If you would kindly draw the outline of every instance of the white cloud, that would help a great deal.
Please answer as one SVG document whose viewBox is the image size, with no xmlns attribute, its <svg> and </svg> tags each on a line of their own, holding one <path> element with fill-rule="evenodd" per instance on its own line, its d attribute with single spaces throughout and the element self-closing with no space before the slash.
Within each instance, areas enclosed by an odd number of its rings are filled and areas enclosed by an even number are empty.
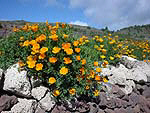
<svg viewBox="0 0 150 113">
<path fill-rule="evenodd" d="M 68 23 L 71 24 L 73 24 L 83 26 L 88 26 L 88 24 L 84 22 L 78 21 L 79 20 L 72 22 Z"/>
<path fill-rule="evenodd" d="M 146 24 L 150 23 L 150 16 L 149 14 L 150 10 L 149 3 L 150 5 L 150 0 L 70 0 L 70 6 L 68 7 L 75 8 L 79 8 L 83 9 L 83 11 L 84 15 L 90 19 L 93 23 L 103 26 L 103 27 L 108 26 L 112 29 L 117 29 L 132 25 L 139 24 Z"/>
</svg>

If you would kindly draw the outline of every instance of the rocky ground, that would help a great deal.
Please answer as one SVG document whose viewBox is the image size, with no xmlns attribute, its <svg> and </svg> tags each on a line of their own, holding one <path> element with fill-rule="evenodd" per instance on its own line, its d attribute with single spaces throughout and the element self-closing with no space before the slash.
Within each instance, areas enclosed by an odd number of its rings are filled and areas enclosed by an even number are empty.
<svg viewBox="0 0 150 113">
<path fill-rule="evenodd" d="M 71 101 L 71 102 L 67 101 L 63 104 L 55 102 L 50 94 L 49 90 L 41 84 L 41 81 L 27 78 L 27 72 L 23 70 L 21 71 L 18 70 L 18 64 L 15 64 L 4 72 L 1 68 L 0 71 L 0 112 L 3 113 L 150 113 L 150 64 L 145 62 L 138 61 L 135 59 L 123 56 L 121 62 L 117 67 L 111 66 L 108 68 L 104 68 L 102 74 L 107 75 L 109 79 L 109 83 L 105 84 L 109 92 L 101 92 L 99 96 L 95 99 L 91 99 L 84 96 Z"/>
</svg>

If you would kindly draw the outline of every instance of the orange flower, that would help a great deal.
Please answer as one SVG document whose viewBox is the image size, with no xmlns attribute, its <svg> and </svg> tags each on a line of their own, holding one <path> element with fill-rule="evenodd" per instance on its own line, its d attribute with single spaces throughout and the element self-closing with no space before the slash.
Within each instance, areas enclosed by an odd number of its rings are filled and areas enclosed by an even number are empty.
<svg viewBox="0 0 150 113">
<path fill-rule="evenodd" d="M 64 67 L 63 66 L 60 70 L 60 74 L 65 75 L 68 73 L 68 68 Z"/>
<path fill-rule="evenodd" d="M 86 59 L 82 59 L 84 60 L 81 60 L 83 66 L 84 65 L 86 64 Z"/>
<path fill-rule="evenodd" d="M 70 49 L 65 49 L 65 51 L 67 54 L 68 55 L 69 55 L 73 54 L 73 49 L 69 48 Z"/>
<path fill-rule="evenodd" d="M 107 66 L 105 65 L 109 64 L 108 61 L 105 60 L 103 63 L 103 66 Z"/>
<path fill-rule="evenodd" d="M 91 88 L 88 86 L 86 86 L 85 89 L 88 90 Z"/>
<path fill-rule="evenodd" d="M 72 63 L 72 59 L 71 61 L 70 58 L 68 58 L 64 57 L 64 62 L 65 64 L 69 64 Z"/>
<path fill-rule="evenodd" d="M 36 64 L 36 69 L 37 71 L 42 70 L 43 66 L 43 64 L 39 63 L 40 64 Z"/>
<path fill-rule="evenodd" d="M 25 62 L 24 64 L 23 61 L 20 60 L 18 63 L 20 67 L 21 67 L 25 66 Z"/>
<path fill-rule="evenodd" d="M 42 34 L 37 38 L 35 40 L 38 42 L 42 42 L 40 41 L 46 40 L 46 35 Z"/>
<path fill-rule="evenodd" d="M 48 48 L 47 47 L 43 47 L 40 49 L 40 53 L 43 54 L 48 51 Z"/>
<path fill-rule="evenodd" d="M 51 30 L 51 34 L 53 35 L 56 34 L 56 30 Z"/>
<path fill-rule="evenodd" d="M 55 96 L 59 96 L 60 95 L 60 91 L 58 90 L 54 90 L 53 95 Z"/>
<path fill-rule="evenodd" d="M 49 79 L 49 83 L 52 84 L 53 84 L 57 81 L 56 80 L 54 77 L 50 77 Z"/>
<path fill-rule="evenodd" d="M 29 43 L 33 46 L 35 44 L 37 44 L 36 40 L 31 40 Z"/>
<path fill-rule="evenodd" d="M 106 49 L 102 49 L 102 53 L 105 54 L 106 54 L 107 50 Z"/>
<path fill-rule="evenodd" d="M 64 34 L 63 35 L 64 38 L 68 38 L 68 35 Z"/>
<path fill-rule="evenodd" d="M 51 58 L 49 58 L 49 62 L 52 63 L 53 63 L 57 62 L 57 58 L 53 57 Z"/>
<path fill-rule="evenodd" d="M 31 29 L 34 33 L 35 32 L 38 30 L 38 25 L 33 25 L 32 27 L 31 25 Z"/>
<path fill-rule="evenodd" d="M 81 59 L 80 56 L 76 56 L 76 60 L 80 61 L 79 60 Z"/>
<path fill-rule="evenodd" d="M 34 68 L 36 63 L 36 61 L 27 61 L 28 67 L 30 68 Z"/>
<path fill-rule="evenodd" d="M 96 77 L 95 75 L 95 80 L 100 81 L 101 79 L 101 77 L 97 75 Z"/>
<path fill-rule="evenodd" d="M 62 28 L 65 28 L 65 23 L 62 23 Z"/>
<path fill-rule="evenodd" d="M 43 59 L 47 56 L 44 54 L 40 54 L 39 57 L 39 59 Z"/>
<path fill-rule="evenodd" d="M 35 51 L 39 49 L 40 47 L 40 45 L 38 44 L 34 44 L 32 48 L 33 51 Z"/>
<path fill-rule="evenodd" d="M 90 70 L 90 77 L 93 78 L 94 78 L 95 73 L 94 70 Z"/>
<path fill-rule="evenodd" d="M 74 41 L 73 44 L 74 46 L 78 46 L 79 42 L 80 41 Z"/>
<path fill-rule="evenodd" d="M 60 52 L 61 48 L 55 47 L 54 47 L 52 51 L 55 55 L 56 54 Z"/>
<path fill-rule="evenodd" d="M 82 75 L 86 73 L 85 72 L 84 67 L 83 67 L 79 69 Z"/>
<path fill-rule="evenodd" d="M 102 72 L 102 69 L 100 68 L 96 68 L 96 72 Z"/>
<path fill-rule="evenodd" d="M 63 43 L 62 45 L 62 49 L 65 49 L 63 50 L 68 49 L 72 46 L 71 45 L 70 43 Z"/>
<path fill-rule="evenodd" d="M 77 91 L 73 88 L 72 87 L 69 91 L 70 94 L 74 95 L 76 92 Z"/>
<path fill-rule="evenodd" d="M 98 66 L 98 62 L 94 62 L 94 66 Z"/>
<path fill-rule="evenodd" d="M 58 35 L 54 34 L 51 36 L 48 37 L 50 38 L 54 41 L 58 41 Z"/>
<path fill-rule="evenodd" d="M 75 48 L 75 52 L 79 53 L 80 52 L 80 48 Z"/>
</svg>

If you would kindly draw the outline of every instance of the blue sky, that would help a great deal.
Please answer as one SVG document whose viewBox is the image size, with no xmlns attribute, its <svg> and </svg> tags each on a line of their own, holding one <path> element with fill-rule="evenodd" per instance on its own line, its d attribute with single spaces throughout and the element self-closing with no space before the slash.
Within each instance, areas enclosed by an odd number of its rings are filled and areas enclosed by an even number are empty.
<svg viewBox="0 0 150 113">
<path fill-rule="evenodd" d="M 149 15 L 150 10 L 149 3 L 150 5 L 150 0 L 0 0 L 0 20 L 24 20 L 34 22 L 44 22 L 47 20 L 50 22 L 63 22 L 82 25 L 87 25 L 99 28 L 103 28 L 107 26 L 112 30 L 114 30 L 133 25 L 150 24 L 150 13 Z"/>
</svg>

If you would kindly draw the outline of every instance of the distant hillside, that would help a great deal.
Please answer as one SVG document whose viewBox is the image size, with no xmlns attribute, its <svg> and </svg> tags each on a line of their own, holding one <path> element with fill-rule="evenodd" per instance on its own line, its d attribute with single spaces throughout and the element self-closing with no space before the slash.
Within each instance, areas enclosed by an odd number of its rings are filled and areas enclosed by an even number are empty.
<svg viewBox="0 0 150 113">
<path fill-rule="evenodd" d="M 132 26 L 118 30 L 117 32 L 109 31 L 109 29 L 107 27 L 103 29 L 97 29 L 89 26 L 85 26 L 73 25 L 73 32 L 74 34 L 79 36 L 80 38 L 83 35 L 88 36 L 90 38 L 96 35 L 105 35 L 109 33 L 116 34 L 114 35 L 119 35 L 120 37 L 127 38 L 131 38 L 141 40 L 149 40 L 150 42 L 150 24 L 146 25 L 139 26 L 139 25 Z M 27 22 L 28 21 L 20 20 L 15 20 L 13 21 L 0 21 L 0 38 L 5 37 L 6 37 L 12 32 L 12 28 L 15 26 L 19 28 L 27 23 Z M 42 22 L 28 22 L 28 23 L 35 24 L 40 23 L 44 23 Z M 54 23 L 49 23 L 52 24 L 56 24 Z"/>
<path fill-rule="evenodd" d="M 141 39 L 141 40 L 145 39 L 146 40 L 150 40 L 150 24 L 146 24 L 148 25 L 138 25 L 132 26 L 118 30 L 117 33 L 120 34 L 124 35 L 124 36 L 136 39 Z"/>
</svg>

